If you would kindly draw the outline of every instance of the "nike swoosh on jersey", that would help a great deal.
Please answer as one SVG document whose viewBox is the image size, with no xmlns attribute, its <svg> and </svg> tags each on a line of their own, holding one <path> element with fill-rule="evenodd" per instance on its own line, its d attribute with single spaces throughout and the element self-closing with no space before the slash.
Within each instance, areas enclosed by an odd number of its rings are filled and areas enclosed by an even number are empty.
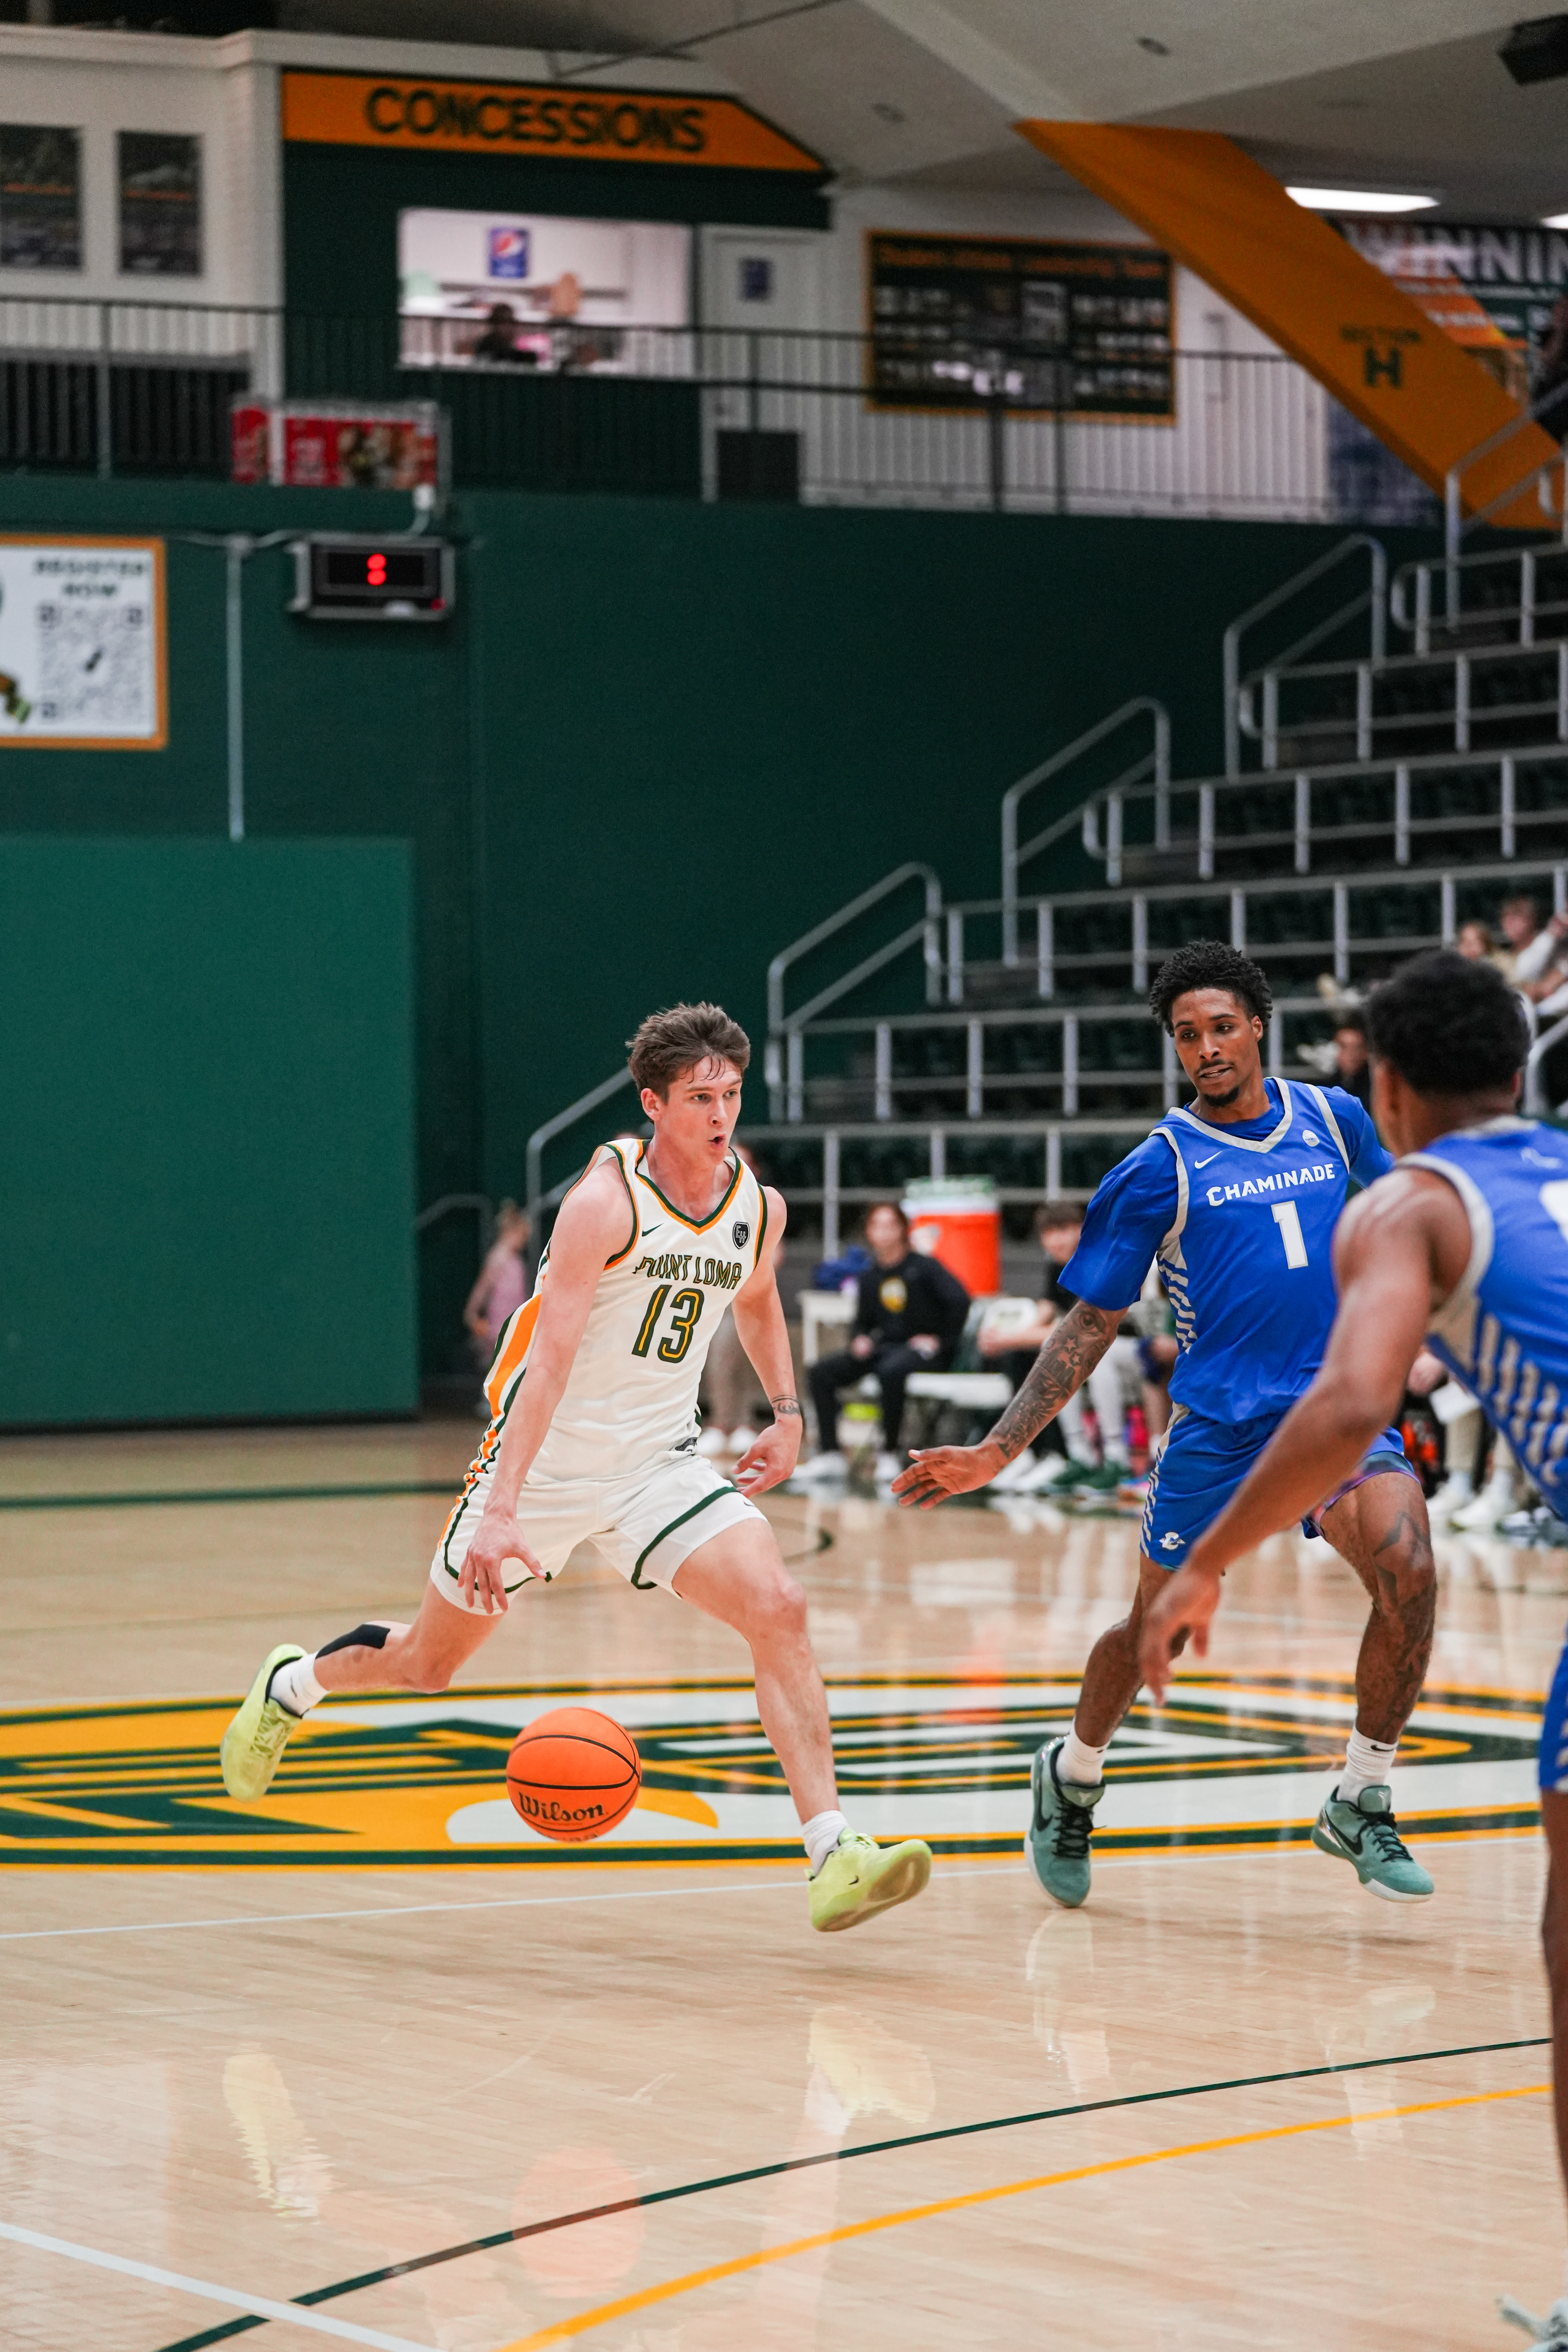
<svg viewBox="0 0 1568 2352">
<path fill-rule="evenodd" d="M 1194 1171 L 1201 1171 L 1221 1155 L 1217 1152 L 1201 1160 L 1194 1160 Z"/>
</svg>

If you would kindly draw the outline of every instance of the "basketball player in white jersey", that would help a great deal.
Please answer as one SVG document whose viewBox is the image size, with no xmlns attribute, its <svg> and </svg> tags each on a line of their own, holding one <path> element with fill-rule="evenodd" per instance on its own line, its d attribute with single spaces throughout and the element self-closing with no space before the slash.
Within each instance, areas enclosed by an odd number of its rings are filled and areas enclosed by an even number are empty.
<svg viewBox="0 0 1568 2352">
<path fill-rule="evenodd" d="M 781 1195 L 762 1186 L 731 1147 L 751 1049 L 745 1033 L 717 1006 L 702 1003 L 650 1015 L 630 1044 L 630 1067 L 654 1136 L 605 1144 L 562 1202 L 534 1294 L 503 1327 L 487 1385 L 493 1418 L 438 1545 L 422 1605 L 413 1624 L 362 1624 L 309 1657 L 294 1643 L 272 1651 L 223 1738 L 223 1774 L 228 1794 L 248 1803 L 265 1793 L 297 1723 L 331 1691 L 398 1688 L 438 1692 L 494 1632 L 514 1595 L 534 1580 L 549 1582 L 585 1538 L 633 1585 L 657 1584 L 741 1633 L 752 1648 L 760 1719 L 780 1759 L 804 1828 L 813 1927 L 826 1932 L 851 1927 L 924 1889 L 931 1855 L 919 1840 L 883 1849 L 852 1831 L 838 1808 L 826 1699 L 807 1637 L 805 1601 L 752 1497 L 789 1477 L 803 1430 L 773 1260 L 786 1217 Z M 696 1454 L 698 1387 L 709 1343 L 727 1306 L 775 1414 L 740 1461 L 732 1485 Z"/>
</svg>

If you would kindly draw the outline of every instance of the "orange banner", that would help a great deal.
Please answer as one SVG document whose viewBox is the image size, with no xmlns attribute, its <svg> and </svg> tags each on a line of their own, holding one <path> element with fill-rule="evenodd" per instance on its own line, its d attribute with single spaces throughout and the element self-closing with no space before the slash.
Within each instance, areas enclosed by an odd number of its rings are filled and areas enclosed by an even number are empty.
<svg viewBox="0 0 1568 2352">
<path fill-rule="evenodd" d="M 286 71 L 282 76 L 282 135 L 286 141 L 472 153 L 524 153 L 582 159 L 714 166 L 826 174 L 824 162 L 736 100 L 728 98 L 599 89 Z"/>
<path fill-rule="evenodd" d="M 1297 361 L 1436 491 L 1442 491 L 1447 471 L 1493 434 L 1521 420 L 1521 405 L 1422 307 L 1312 213 L 1294 204 L 1281 184 L 1223 135 L 1181 130 L 1026 120 L 1015 128 L 1203 278 Z M 1541 426 L 1526 423 L 1498 450 L 1463 476 L 1464 503 L 1472 509 L 1490 501 L 1557 451 Z M 1493 520 L 1521 528 L 1541 528 L 1548 520 L 1532 488 L 1506 503 Z"/>
</svg>

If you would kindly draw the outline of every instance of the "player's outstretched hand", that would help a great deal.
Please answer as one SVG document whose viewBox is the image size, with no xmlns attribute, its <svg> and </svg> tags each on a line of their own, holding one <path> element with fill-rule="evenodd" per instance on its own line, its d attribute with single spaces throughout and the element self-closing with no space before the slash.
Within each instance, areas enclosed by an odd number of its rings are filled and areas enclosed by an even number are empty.
<svg viewBox="0 0 1568 2352">
<path fill-rule="evenodd" d="M 486 1614 L 506 1612 L 509 1605 L 503 1573 L 504 1563 L 510 1559 L 521 1561 L 532 1576 L 542 1579 L 542 1569 L 524 1540 L 514 1516 L 493 1508 L 486 1509 L 468 1548 L 459 1580 L 459 1590 L 466 1605 L 479 1605 Z"/>
<path fill-rule="evenodd" d="M 1005 1465 L 1006 1458 L 999 1445 L 988 1440 L 973 1446 L 949 1446 L 912 1451 L 910 1467 L 893 1481 L 892 1490 L 900 1504 L 929 1509 L 950 1495 L 973 1490 L 991 1481 Z"/>
<path fill-rule="evenodd" d="M 782 1483 L 793 1474 L 801 1440 L 801 1422 L 797 1414 L 774 1422 L 760 1433 L 740 1458 L 733 1474 L 736 1486 L 749 1496 L 754 1496 Z"/>
<path fill-rule="evenodd" d="M 1172 1574 L 1161 1595 L 1144 1617 L 1140 1646 L 1140 1675 L 1157 1704 L 1163 1701 L 1169 1684 L 1172 1661 L 1184 1644 L 1184 1637 L 1190 1633 L 1195 1655 L 1207 1655 L 1209 1625 L 1220 1598 L 1222 1576 L 1189 1564 Z"/>
</svg>

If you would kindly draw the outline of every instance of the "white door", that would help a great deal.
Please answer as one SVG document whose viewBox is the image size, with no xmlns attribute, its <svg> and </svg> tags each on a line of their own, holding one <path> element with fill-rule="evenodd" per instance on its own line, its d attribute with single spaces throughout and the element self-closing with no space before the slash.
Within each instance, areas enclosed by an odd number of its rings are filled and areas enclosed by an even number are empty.
<svg viewBox="0 0 1568 2352">
<path fill-rule="evenodd" d="M 719 387 L 705 396 L 705 494 L 712 498 L 718 487 L 718 435 L 795 435 L 804 468 L 820 420 L 821 398 L 789 387 L 836 383 L 850 349 L 816 335 L 821 318 L 821 237 L 810 232 L 710 228 L 703 232 L 700 310 L 704 373 Z"/>
</svg>

